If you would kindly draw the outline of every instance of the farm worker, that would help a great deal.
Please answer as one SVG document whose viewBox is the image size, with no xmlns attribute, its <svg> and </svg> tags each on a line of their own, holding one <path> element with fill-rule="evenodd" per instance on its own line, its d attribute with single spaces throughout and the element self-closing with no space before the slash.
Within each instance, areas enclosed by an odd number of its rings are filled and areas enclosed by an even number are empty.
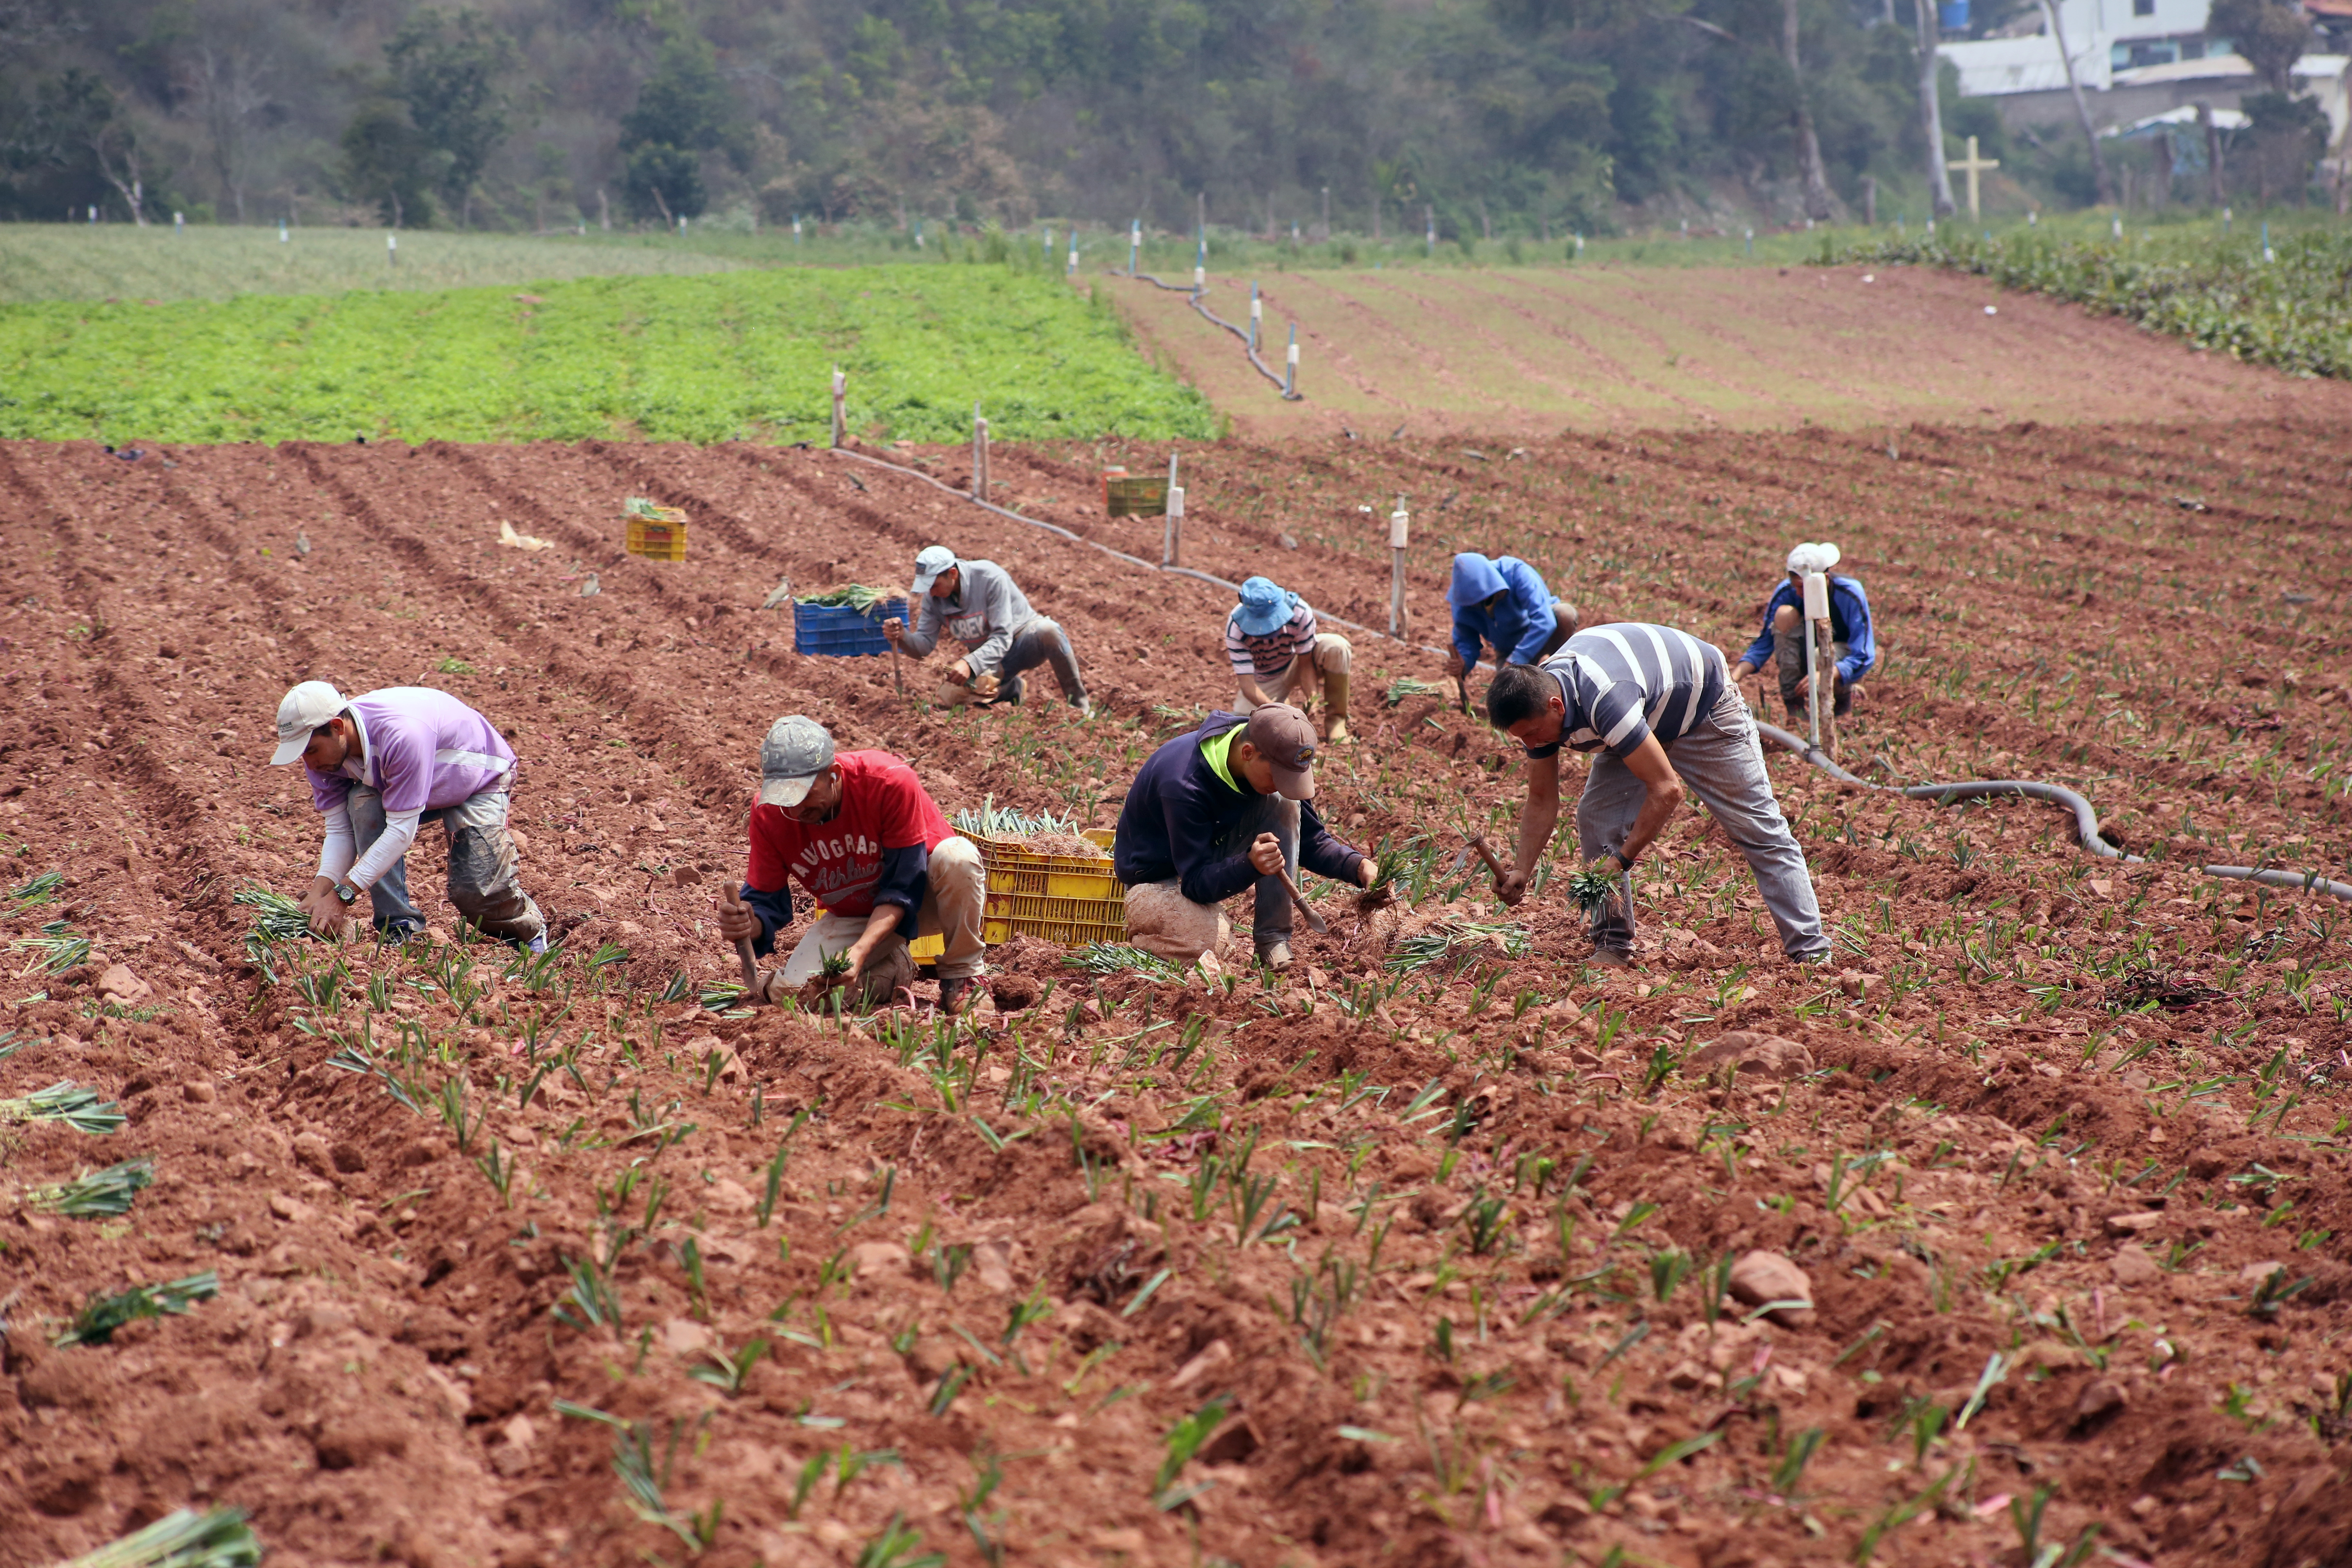
<svg viewBox="0 0 2352 1568">
<path fill-rule="evenodd" d="M 326 819 L 319 872 L 299 899 L 315 932 L 339 935 L 360 892 L 368 893 L 378 936 L 400 941 L 425 930 L 425 921 L 407 895 L 404 858 L 424 822 L 440 822 L 448 838 L 447 896 L 461 915 L 488 935 L 542 952 L 547 922 L 520 884 L 518 855 L 506 826 L 517 763 L 515 752 L 488 720 L 449 693 L 415 687 L 385 689 L 346 700 L 327 681 L 305 681 L 289 689 L 278 706 L 273 766 L 304 763 L 315 806 Z"/>
<path fill-rule="evenodd" d="M 750 939 L 757 955 L 772 954 L 777 935 L 795 918 L 789 881 L 796 880 L 824 915 L 812 923 L 786 961 L 782 984 L 793 990 L 822 973 L 826 961 L 847 955 L 847 983 L 868 1005 L 886 1004 L 915 979 L 908 942 L 918 935 L 942 934 L 945 949 L 938 963 L 941 1012 L 962 1012 L 983 969 L 982 923 L 986 879 L 976 844 L 955 834 L 908 764 L 880 750 L 837 752 L 832 735 L 814 719 L 795 714 L 778 719 L 761 747 L 761 783 L 749 821 L 749 865 L 739 904 L 721 906 L 719 932 L 730 942 Z"/>
<path fill-rule="evenodd" d="M 1746 704 L 1729 679 L 1722 652 L 1675 627 L 1618 622 L 1581 631 L 1542 666 L 1506 666 L 1486 693 L 1489 721 L 1527 748 L 1528 801 L 1519 824 L 1514 864 L 1497 887 L 1504 903 L 1517 904 L 1550 842 L 1559 815 L 1560 749 L 1596 753 L 1576 813 L 1580 852 L 1591 868 L 1620 877 L 1622 887 L 1591 915 L 1595 963 L 1630 963 L 1634 935 L 1629 872 L 1689 793 L 1697 795 L 1747 858 L 1788 956 L 1804 963 L 1826 962 L 1830 953 L 1808 868 L 1774 797 Z"/>
<path fill-rule="evenodd" d="M 1511 555 L 1494 559 L 1466 551 L 1454 555 L 1447 601 L 1452 612 L 1452 648 L 1445 664 L 1445 673 L 1459 678 L 1475 667 L 1482 657 L 1482 645 L 1492 645 L 1497 667 L 1507 663 L 1535 665 L 1549 658 L 1577 631 L 1578 613 L 1573 605 L 1553 599 L 1542 577 L 1528 563 Z"/>
<path fill-rule="evenodd" d="M 911 629 L 897 620 L 884 622 L 885 636 L 919 659 L 929 655 L 943 630 L 970 650 L 948 668 L 933 700 L 945 707 L 974 702 L 1019 703 L 1023 696 L 1022 672 L 1045 663 L 1051 666 L 1068 702 L 1084 712 L 1092 711 L 1067 636 L 1054 621 L 1035 615 L 1022 591 L 1002 567 L 988 560 L 961 560 L 945 545 L 932 545 L 919 552 L 911 596 L 920 607 Z"/>
<path fill-rule="evenodd" d="M 1224 647 L 1238 682 L 1241 710 L 1286 701 L 1293 689 L 1308 687 L 1319 674 L 1328 716 L 1327 740 L 1335 745 L 1350 742 L 1349 718 L 1351 646 L 1343 636 L 1320 631 L 1315 612 L 1299 595 L 1286 591 L 1263 576 L 1252 576 L 1240 586 L 1239 602 L 1225 623 Z"/>
<path fill-rule="evenodd" d="M 1143 949 L 1188 964 L 1223 944 L 1228 930 L 1221 904 L 1247 889 L 1255 889 L 1254 939 L 1257 961 L 1276 970 L 1289 966 L 1293 908 L 1286 880 L 1302 863 L 1322 876 L 1370 887 L 1375 863 L 1328 832 L 1312 804 L 1317 736 L 1305 714 L 1291 705 L 1264 704 L 1247 716 L 1213 712 L 1197 731 L 1166 742 L 1146 761 L 1126 795 L 1115 838 L 1114 871 L 1127 888 L 1125 912 L 1130 941 Z"/>
<path fill-rule="evenodd" d="M 1810 572 L 1830 573 L 1842 555 L 1832 543 L 1799 543 L 1786 557 L 1787 576 L 1779 584 L 1765 606 L 1762 631 L 1731 671 L 1735 683 L 1742 683 L 1764 669 L 1767 660 L 1777 660 L 1778 684 L 1787 714 L 1792 720 L 1803 717 L 1808 689 L 1803 624 L 1803 580 Z M 1858 685 L 1877 662 L 1871 613 L 1863 584 L 1850 576 L 1828 576 L 1832 651 L 1835 666 L 1832 712 L 1837 716 L 1848 715 Z"/>
</svg>

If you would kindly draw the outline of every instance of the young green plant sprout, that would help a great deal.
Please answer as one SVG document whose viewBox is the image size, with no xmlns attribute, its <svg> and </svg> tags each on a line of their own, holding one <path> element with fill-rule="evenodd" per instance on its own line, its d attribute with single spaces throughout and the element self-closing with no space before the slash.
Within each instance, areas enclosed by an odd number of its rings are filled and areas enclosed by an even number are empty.
<svg viewBox="0 0 2352 1568">
<path fill-rule="evenodd" d="M 91 1136 L 110 1134 L 124 1125 L 125 1119 L 113 1102 L 100 1102 L 97 1091 L 65 1080 L 23 1099 L 0 1100 L 0 1123 L 55 1121 Z"/>
<path fill-rule="evenodd" d="M 1586 868 L 1571 875 L 1568 880 L 1568 891 L 1571 900 L 1589 915 L 1601 912 L 1620 891 L 1620 881 L 1616 876 Z"/>
<path fill-rule="evenodd" d="M 1443 688 L 1409 676 L 1394 680 L 1386 689 L 1382 699 L 1388 707 L 1394 708 L 1415 697 L 1441 694 Z"/>
<path fill-rule="evenodd" d="M 73 968 L 88 959 L 92 944 L 89 938 L 73 934 L 64 921 L 45 923 L 39 934 L 17 939 L 10 946 L 32 953 L 26 967 L 18 973 L 20 977 L 41 973 L 58 973 Z"/>
<path fill-rule="evenodd" d="M 142 1157 L 93 1172 L 86 1172 L 74 1182 L 26 1189 L 21 1199 L 25 1206 L 77 1218 L 118 1216 L 128 1212 L 137 1193 L 151 1184 L 155 1174 L 151 1158 Z"/>
<path fill-rule="evenodd" d="M 93 1296 L 76 1317 L 68 1330 L 54 1342 L 59 1346 L 107 1343 L 115 1331 L 136 1320 L 189 1313 L 196 1304 L 214 1299 L 220 1292 L 217 1271 L 207 1270 L 181 1279 L 150 1286 L 141 1285 L 113 1296 Z"/>
<path fill-rule="evenodd" d="M 839 984 L 848 973 L 851 960 L 846 952 L 825 955 L 821 962 L 821 975 L 829 984 Z"/>
<path fill-rule="evenodd" d="M 256 1568 L 262 1557 L 261 1546 L 246 1523 L 246 1514 L 238 1509 L 219 1509 L 201 1514 L 182 1508 L 133 1533 L 62 1565 L 58 1568 Z"/>
</svg>

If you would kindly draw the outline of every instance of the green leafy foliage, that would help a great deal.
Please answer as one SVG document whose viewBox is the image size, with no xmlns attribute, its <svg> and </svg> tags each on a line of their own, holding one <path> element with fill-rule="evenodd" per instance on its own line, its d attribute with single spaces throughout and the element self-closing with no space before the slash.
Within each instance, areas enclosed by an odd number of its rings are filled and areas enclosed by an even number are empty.
<svg viewBox="0 0 2352 1568">
<path fill-rule="evenodd" d="M 982 400 L 1001 439 L 1076 437 L 1109 432 L 1155 438 L 1215 436 L 1217 420 L 1202 397 L 1142 363 L 1108 310 L 1091 308 L 1056 281 L 991 267 L 779 269 L 712 278 L 609 279 L 546 285 L 527 309 L 502 288 L 415 295 L 249 296 L 216 304 L 29 306 L 0 317 L 0 438 L 129 438 L 188 442 L 351 438 L 355 432 L 415 441 L 606 437 L 625 427 L 651 439 L 715 442 L 752 435 L 812 437 L 828 429 L 830 367 L 847 372 L 850 427 L 921 441 L 965 438 L 972 402 Z"/>
<path fill-rule="evenodd" d="M 2045 294 L 2125 317 L 2150 330 L 2185 338 L 2196 346 L 2302 374 L 2352 377 L 2352 296 L 2343 281 L 2352 271 L 2352 235 L 2323 230 L 2281 235 L 2269 262 L 2251 234 L 2226 240 L 2068 242 L 2032 235 L 1971 238 L 1955 230 L 1930 237 L 1886 241 L 1835 250 L 1825 246 L 1822 259 L 1832 264 L 1934 265 L 1991 278 L 2005 288 Z"/>
<path fill-rule="evenodd" d="M 94 1172 L 87 1172 L 75 1181 L 27 1189 L 22 1199 L 26 1206 L 76 1218 L 118 1216 L 129 1211 L 137 1193 L 151 1184 L 154 1178 L 153 1161 L 142 1156 Z"/>
</svg>

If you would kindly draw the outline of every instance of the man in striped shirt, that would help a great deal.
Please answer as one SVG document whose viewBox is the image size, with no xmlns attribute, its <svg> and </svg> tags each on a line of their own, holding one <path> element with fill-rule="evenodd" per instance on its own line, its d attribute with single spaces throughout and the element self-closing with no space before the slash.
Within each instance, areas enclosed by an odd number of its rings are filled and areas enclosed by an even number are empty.
<svg viewBox="0 0 2352 1568">
<path fill-rule="evenodd" d="M 1293 703 L 1305 710 L 1318 676 L 1324 690 L 1328 713 L 1326 741 L 1333 744 L 1349 743 L 1350 645 L 1343 636 L 1320 630 L 1315 612 L 1302 597 L 1259 575 L 1242 584 L 1238 603 L 1224 625 L 1224 647 L 1237 682 L 1240 702 L 1236 711 L 1247 713 L 1263 705 Z"/>
<path fill-rule="evenodd" d="M 1775 799 L 1746 705 L 1729 678 L 1721 650 L 1674 627 L 1622 622 L 1581 631 L 1541 666 L 1507 666 L 1499 670 L 1486 697 L 1490 722 L 1523 743 L 1528 758 L 1528 801 L 1519 826 L 1514 865 L 1497 887 L 1505 903 L 1518 903 L 1553 835 L 1559 816 L 1560 749 L 1596 753 L 1576 814 L 1580 853 L 1592 867 L 1621 875 L 1622 889 L 1591 916 L 1595 962 L 1621 965 L 1631 962 L 1634 938 L 1630 871 L 1689 793 L 1697 795 L 1748 861 L 1789 958 L 1825 963 L 1830 953 L 1808 868 Z"/>
</svg>

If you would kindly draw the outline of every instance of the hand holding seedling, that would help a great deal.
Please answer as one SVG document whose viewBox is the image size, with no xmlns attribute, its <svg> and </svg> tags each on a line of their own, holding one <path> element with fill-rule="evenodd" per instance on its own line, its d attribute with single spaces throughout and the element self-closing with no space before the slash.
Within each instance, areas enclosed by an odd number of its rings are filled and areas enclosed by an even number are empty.
<svg viewBox="0 0 2352 1568">
<path fill-rule="evenodd" d="M 350 910 L 335 893 L 335 883 L 331 878 L 315 878 L 299 898 L 299 902 L 313 931 L 320 936 L 331 939 L 341 935 L 350 917 Z"/>
</svg>

